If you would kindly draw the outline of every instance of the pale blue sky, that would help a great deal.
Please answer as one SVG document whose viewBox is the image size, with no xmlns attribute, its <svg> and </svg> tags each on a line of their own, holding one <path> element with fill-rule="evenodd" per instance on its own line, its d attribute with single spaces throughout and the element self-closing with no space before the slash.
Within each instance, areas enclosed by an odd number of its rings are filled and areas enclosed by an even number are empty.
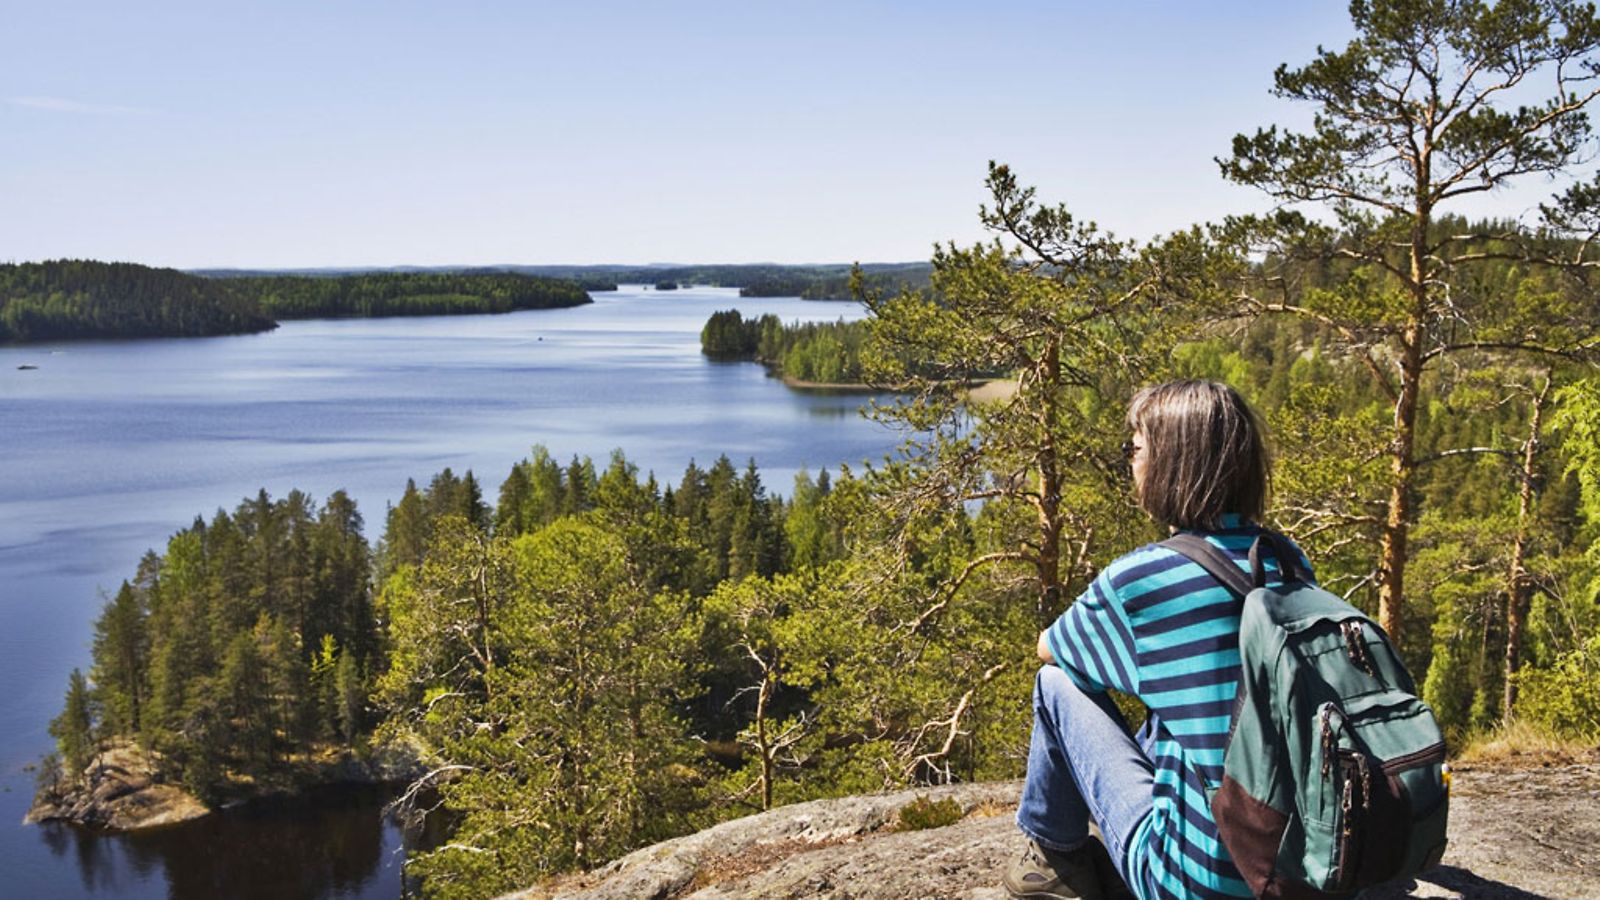
<svg viewBox="0 0 1600 900">
<path fill-rule="evenodd" d="M 666 3 L 302 2 L 0 3 L 0 261 L 82 256 L 186 267 L 532 263 L 919 260 L 936 240 L 974 241 L 986 160 L 1006 161 L 1042 194 L 1125 236 L 1142 238 L 1264 204 L 1259 194 L 1223 183 L 1213 162 L 1236 133 L 1274 122 L 1303 122 L 1306 112 L 1268 95 L 1273 68 L 1309 61 L 1317 44 L 1342 45 L 1350 33 L 1343 3 L 1167 2 Z"/>
</svg>

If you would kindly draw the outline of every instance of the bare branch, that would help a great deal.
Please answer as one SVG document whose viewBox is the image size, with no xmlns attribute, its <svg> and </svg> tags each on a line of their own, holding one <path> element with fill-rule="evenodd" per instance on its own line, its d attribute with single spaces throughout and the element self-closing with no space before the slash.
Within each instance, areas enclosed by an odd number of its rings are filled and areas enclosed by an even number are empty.
<svg viewBox="0 0 1600 900">
<path fill-rule="evenodd" d="M 903 623 L 892 630 L 896 632 L 903 630 L 915 634 L 934 616 L 946 608 L 955 595 L 965 583 L 979 568 L 997 561 L 1031 561 L 1031 556 L 1015 551 L 997 551 L 974 558 L 965 565 L 960 573 L 945 586 L 942 598 L 928 607 L 912 621 Z"/>
</svg>

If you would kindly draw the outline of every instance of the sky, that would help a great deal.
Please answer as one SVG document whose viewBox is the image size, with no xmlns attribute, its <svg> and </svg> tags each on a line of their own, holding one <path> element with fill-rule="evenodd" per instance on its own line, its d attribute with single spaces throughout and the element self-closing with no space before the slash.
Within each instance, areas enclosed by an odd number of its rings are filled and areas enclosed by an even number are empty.
<svg viewBox="0 0 1600 900">
<path fill-rule="evenodd" d="M 1274 68 L 1308 62 L 1319 45 L 1342 46 L 1352 34 L 1343 2 L 872 2 L 405 2 L 0 2 L 0 263 L 74 256 L 187 268 L 773 261 L 783 263 L 926 260 L 935 242 L 971 243 L 986 236 L 976 219 L 988 160 L 1006 163 L 1041 196 L 1128 238 L 1142 239 L 1269 204 L 1259 192 L 1222 181 L 1213 157 L 1226 155 L 1233 135 L 1273 123 L 1304 126 L 1310 110 L 1269 94 Z M 1495 200 L 1515 215 L 1537 201 L 1516 194 Z"/>
</svg>

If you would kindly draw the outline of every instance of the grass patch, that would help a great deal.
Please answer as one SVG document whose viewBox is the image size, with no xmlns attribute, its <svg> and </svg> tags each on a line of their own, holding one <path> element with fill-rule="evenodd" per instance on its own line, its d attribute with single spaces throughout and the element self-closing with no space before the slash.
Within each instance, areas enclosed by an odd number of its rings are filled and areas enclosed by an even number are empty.
<svg viewBox="0 0 1600 900">
<path fill-rule="evenodd" d="M 1525 720 L 1516 720 L 1489 731 L 1471 734 L 1453 762 L 1460 765 L 1509 766 L 1567 764 L 1600 760 L 1600 734 L 1576 737 L 1557 734 Z"/>
<path fill-rule="evenodd" d="M 931 800 L 925 796 L 920 796 L 898 809 L 898 820 L 895 827 L 896 831 L 916 831 L 944 827 L 960 821 L 963 817 L 964 811 L 960 803 L 952 797 L 937 801 Z"/>
</svg>

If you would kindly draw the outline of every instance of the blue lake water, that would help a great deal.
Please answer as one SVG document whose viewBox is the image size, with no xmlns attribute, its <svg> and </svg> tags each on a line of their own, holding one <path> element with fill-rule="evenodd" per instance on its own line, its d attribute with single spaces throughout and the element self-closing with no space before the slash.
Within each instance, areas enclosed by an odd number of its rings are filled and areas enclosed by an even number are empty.
<svg viewBox="0 0 1600 900">
<path fill-rule="evenodd" d="M 688 461 L 755 458 L 768 491 L 787 495 L 795 472 L 882 459 L 897 436 L 859 416 L 862 396 L 793 392 L 752 364 L 708 362 L 699 354 L 698 331 L 712 312 L 728 308 L 804 321 L 860 318 L 857 304 L 738 298 L 732 289 L 696 289 L 668 292 L 626 287 L 584 307 L 489 316 L 291 322 L 261 335 L 0 347 L 0 686 L 0 895 L 23 897 L 394 897 L 400 892 L 400 835 L 378 815 L 379 798 L 359 791 L 226 813 L 189 826 L 136 837 L 95 835 L 64 827 L 19 827 L 34 789 L 29 766 L 52 747 L 46 724 L 59 710 L 69 670 L 88 666 L 91 625 L 107 592 L 131 575 L 139 556 L 188 523 L 264 488 L 276 498 L 297 487 L 320 500 L 341 487 L 356 498 L 372 538 L 409 477 L 422 483 L 445 466 L 477 473 L 491 501 L 511 465 L 541 443 L 558 459 L 588 454 L 601 466 L 615 447 L 664 483 L 676 483 Z"/>
</svg>

